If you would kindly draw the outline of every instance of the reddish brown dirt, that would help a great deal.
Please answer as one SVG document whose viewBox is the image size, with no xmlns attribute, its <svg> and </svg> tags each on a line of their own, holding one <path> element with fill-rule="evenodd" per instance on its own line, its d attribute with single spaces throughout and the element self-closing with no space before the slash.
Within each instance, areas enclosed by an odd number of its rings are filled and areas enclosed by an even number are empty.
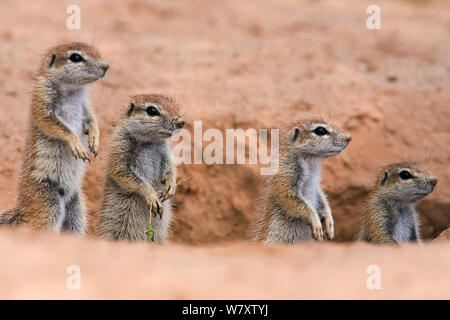
<svg viewBox="0 0 450 320">
<path fill-rule="evenodd" d="M 7 258 L 0 265 L 0 299 L 36 298 L 85 299 L 311 299 L 450 299 L 449 275 L 450 261 L 450 245 L 448 241 L 424 246 L 380 247 L 360 243 L 331 245 L 315 243 L 292 247 L 264 247 L 241 243 L 231 243 L 218 245 L 188 246 L 180 244 L 165 246 L 149 245 L 145 243 L 135 244 L 124 242 L 114 243 L 94 238 L 82 240 L 63 235 L 33 233 L 26 230 L 0 231 L 0 255 Z M 366 284 L 369 277 L 367 267 L 377 265 L 381 272 L 381 290 L 369 290 Z M 67 272 L 67 267 L 77 265 L 81 272 L 80 290 L 69 290 L 66 285 L 70 276 Z"/>
<path fill-rule="evenodd" d="M 203 120 L 203 128 L 279 128 L 294 119 L 320 115 L 339 124 L 353 135 L 353 141 L 342 155 L 324 162 L 324 187 L 328 193 L 335 218 L 337 241 L 350 241 L 354 236 L 362 202 L 372 186 L 375 173 L 385 163 L 404 160 L 418 160 L 428 165 L 439 181 L 435 193 L 419 204 L 424 238 L 433 239 L 450 225 L 450 172 L 449 167 L 450 117 L 450 43 L 449 39 L 450 5 L 447 1 L 376 1 L 382 12 L 382 30 L 370 31 L 365 27 L 366 9 L 374 1 L 334 1 L 262 0 L 257 2 L 229 1 L 78 1 L 82 14 L 81 30 L 66 30 L 66 9 L 70 1 L 22 1 L 3 1 L 0 5 L 0 145 L 0 209 L 13 207 L 16 195 L 29 107 L 31 80 L 44 50 L 60 42 L 79 41 L 94 43 L 111 66 L 105 79 L 92 86 L 92 103 L 98 116 L 101 129 L 101 153 L 87 169 L 84 187 L 91 219 L 90 232 L 94 233 L 112 124 L 117 119 L 120 105 L 129 94 L 159 92 L 177 96 L 191 131 L 193 120 Z M 157 261 L 144 245 L 112 244 L 90 238 L 84 241 L 23 233 L 0 232 L 0 250 L 7 258 L 2 265 L 0 297 L 37 297 L 40 293 L 46 297 L 128 297 L 126 291 L 112 293 L 110 289 L 119 289 L 118 280 L 109 285 L 107 279 L 121 276 L 112 272 L 134 268 L 129 261 L 137 260 L 135 280 L 145 279 L 134 297 L 156 297 L 144 290 L 146 284 L 173 280 L 187 268 L 188 284 L 192 290 L 195 277 L 203 273 L 204 282 L 211 271 L 211 283 L 192 293 L 181 285 L 163 293 L 161 297 L 224 297 L 238 291 L 244 297 L 393 297 L 450 297 L 448 288 L 435 289 L 433 282 L 441 276 L 448 280 L 448 242 L 423 247 L 377 248 L 360 245 L 310 245 L 299 248 L 257 248 L 243 243 L 250 218 L 254 215 L 258 188 L 262 180 L 257 165 L 181 165 L 179 178 L 191 177 L 180 186 L 175 197 L 176 215 L 171 240 L 177 245 L 152 248 L 164 272 L 161 278 L 146 271 L 142 259 Z M 392 287 L 377 295 L 360 288 L 365 282 L 358 282 L 339 295 L 337 290 L 328 292 L 322 276 L 318 287 L 307 279 L 324 271 L 328 273 L 334 288 L 342 286 L 356 269 L 365 277 L 363 268 L 373 256 L 391 269 L 387 271 Z M 75 257 L 96 270 L 91 289 L 73 295 L 55 287 L 58 275 L 47 282 L 36 278 L 41 271 L 48 276 Z M 266 263 L 294 275 L 304 286 L 292 288 L 287 277 L 277 286 L 276 277 Z M 21 264 L 29 253 L 36 264 Z M 42 293 L 35 285 L 44 286 L 49 283 L 50 291 Z M 207 245 L 199 248 L 185 247 L 185 243 Z M 114 266 L 94 264 L 112 259 Z M 212 290 L 217 284 L 223 287 L 223 293 Z M 97 273 L 102 267 L 111 268 L 103 274 Z M 253 277 L 250 267 L 260 270 Z M 315 262 L 322 268 L 308 267 Z M 402 275 L 405 263 L 409 270 Z M 264 282 L 265 271 L 270 281 Z M 22 272 L 31 272 L 22 278 Z"/>
<path fill-rule="evenodd" d="M 437 237 L 432 241 L 446 241 L 450 240 L 450 228 L 444 231 Z"/>
</svg>

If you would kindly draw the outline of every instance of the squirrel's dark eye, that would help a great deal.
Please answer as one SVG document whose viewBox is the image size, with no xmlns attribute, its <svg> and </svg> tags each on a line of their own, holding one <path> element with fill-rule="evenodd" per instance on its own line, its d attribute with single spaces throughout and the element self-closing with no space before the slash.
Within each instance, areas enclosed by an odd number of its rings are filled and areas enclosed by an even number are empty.
<svg viewBox="0 0 450 320">
<path fill-rule="evenodd" d="M 324 127 L 318 127 L 313 131 L 316 135 L 320 136 L 325 135 L 329 133 Z"/>
<path fill-rule="evenodd" d="M 399 174 L 400 178 L 404 180 L 407 180 L 412 178 L 412 176 L 410 172 L 406 171 L 401 171 Z"/>
<path fill-rule="evenodd" d="M 69 58 L 72 62 L 76 63 L 84 61 L 83 57 L 81 55 L 77 54 L 73 53 L 75 54 L 72 54 Z"/>
<path fill-rule="evenodd" d="M 149 116 L 159 116 L 160 114 L 156 108 L 152 106 L 151 106 L 147 108 L 146 111 Z"/>
</svg>

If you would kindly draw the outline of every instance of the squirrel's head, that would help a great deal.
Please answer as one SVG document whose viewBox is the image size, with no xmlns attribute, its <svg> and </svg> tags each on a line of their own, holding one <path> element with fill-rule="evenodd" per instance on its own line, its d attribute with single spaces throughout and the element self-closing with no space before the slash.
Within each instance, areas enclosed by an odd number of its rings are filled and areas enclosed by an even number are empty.
<svg viewBox="0 0 450 320">
<path fill-rule="evenodd" d="M 109 66 L 107 62 L 102 60 L 97 50 L 93 46 L 78 42 L 73 42 L 56 46 L 48 50 L 40 67 L 39 74 L 56 81 L 61 84 L 80 86 L 93 82 L 105 76 Z"/>
<path fill-rule="evenodd" d="M 321 119 L 306 119 L 298 122 L 291 126 L 287 136 L 288 148 L 305 156 L 318 159 L 330 157 L 336 155 L 346 148 L 351 140 L 351 135 Z"/>
<path fill-rule="evenodd" d="M 180 114 L 180 109 L 175 100 L 166 96 L 157 94 L 144 94 L 130 97 L 125 109 L 122 122 L 126 129 L 136 138 L 142 141 L 156 141 L 168 138 L 183 127 L 185 123 Z"/>
<path fill-rule="evenodd" d="M 402 162 L 398 163 L 390 164 L 382 168 L 377 178 L 377 191 L 388 197 L 392 200 L 407 203 L 413 203 L 422 199 L 434 191 L 437 181 L 436 177 L 422 167 L 419 163 L 413 162 Z"/>
</svg>

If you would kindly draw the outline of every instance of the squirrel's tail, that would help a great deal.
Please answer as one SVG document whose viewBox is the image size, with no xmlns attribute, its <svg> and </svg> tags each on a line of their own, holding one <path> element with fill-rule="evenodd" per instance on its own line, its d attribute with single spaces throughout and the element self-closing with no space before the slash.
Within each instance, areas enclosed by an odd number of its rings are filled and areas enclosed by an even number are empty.
<svg viewBox="0 0 450 320">
<path fill-rule="evenodd" d="M 15 209 L 12 209 L 0 214 L 0 225 L 8 224 L 10 225 L 14 225 L 20 223 L 21 219 L 20 218 L 19 212 Z"/>
</svg>

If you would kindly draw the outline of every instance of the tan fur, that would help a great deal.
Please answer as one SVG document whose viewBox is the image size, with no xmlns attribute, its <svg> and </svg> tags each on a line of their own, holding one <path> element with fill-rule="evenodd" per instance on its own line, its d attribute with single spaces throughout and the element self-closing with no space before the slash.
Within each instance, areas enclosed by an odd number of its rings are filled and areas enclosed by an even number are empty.
<svg viewBox="0 0 450 320">
<path fill-rule="evenodd" d="M 369 195 L 363 210 L 359 230 L 358 239 L 370 242 L 383 244 L 398 243 L 395 233 L 406 228 L 412 229 L 409 241 L 420 241 L 420 235 L 418 222 L 415 217 L 414 209 L 410 205 L 424 197 L 429 193 L 432 192 L 437 181 L 435 177 L 418 163 L 414 162 L 401 162 L 384 166 L 377 175 L 375 187 Z M 427 189 L 422 196 L 413 199 L 409 199 L 409 194 L 414 194 L 415 188 L 411 188 L 411 191 L 406 190 L 406 182 L 400 178 L 399 172 L 404 169 L 410 169 L 414 176 L 411 181 L 418 185 L 418 188 L 422 188 Z M 398 216 L 400 211 L 410 210 L 412 215 L 407 226 L 398 225 L 405 222 L 399 221 Z"/>
<path fill-rule="evenodd" d="M 184 124 L 178 104 L 172 99 L 162 95 L 154 94 L 132 96 L 123 109 L 122 115 L 114 129 L 106 171 L 106 176 L 98 232 L 101 236 L 112 239 L 126 239 L 132 241 L 145 241 L 145 231 L 148 227 L 149 214 L 161 215 L 152 219 L 152 227 L 156 229 L 155 241 L 161 242 L 165 240 L 170 219 L 170 198 L 174 195 L 176 188 L 176 167 L 172 160 L 170 152 L 170 135 L 176 130 L 181 128 Z M 146 110 L 150 106 L 158 106 L 161 112 L 160 116 L 153 118 L 148 115 Z M 169 132 L 167 136 L 158 137 L 158 133 L 164 130 Z"/>
<path fill-rule="evenodd" d="M 73 92 L 79 93 L 80 97 L 75 96 L 71 106 L 82 101 L 87 94 L 83 90 L 86 85 L 105 75 L 108 66 L 100 57 L 96 49 L 83 43 L 76 42 L 59 45 L 49 49 L 43 58 L 38 69 L 33 86 L 31 101 L 31 114 L 24 153 L 24 161 L 19 185 L 17 207 L 5 214 L 4 219 L 9 215 L 15 215 L 14 221 L 28 223 L 35 229 L 51 229 L 58 232 L 65 217 L 60 217 L 58 212 L 51 213 L 50 207 L 54 207 L 59 197 L 64 195 L 66 185 L 73 184 L 73 188 L 77 196 L 77 205 L 83 212 L 84 206 L 81 194 L 81 181 L 47 181 L 48 178 L 41 168 L 46 160 L 49 165 L 56 165 L 55 170 L 62 170 L 60 176 L 64 180 L 65 170 L 83 170 L 79 164 L 76 168 L 59 167 L 54 161 L 60 161 L 59 157 L 41 159 L 40 154 L 51 154 L 53 149 L 65 157 L 65 147 L 70 151 L 66 156 L 89 161 L 89 154 L 84 147 L 84 142 L 96 156 L 99 148 L 99 132 L 96 117 L 90 105 L 84 105 L 86 115 L 82 116 L 76 109 L 69 117 L 75 117 L 78 125 L 83 120 L 81 132 L 74 132 L 72 125 L 58 116 L 58 112 L 67 112 L 64 107 L 66 97 Z M 80 52 L 86 59 L 83 63 L 91 72 L 80 73 L 81 77 L 77 78 L 78 66 L 63 68 L 70 63 L 69 56 L 71 51 Z M 83 226 L 80 225 L 76 233 L 84 234 Z M 84 140 L 83 134 L 87 136 L 87 144 Z M 55 190 L 49 190 L 49 186 L 53 186 Z M 86 74 L 90 77 L 85 78 Z"/>
<path fill-rule="evenodd" d="M 152 186 L 143 184 L 132 176 L 128 174 L 128 169 L 123 161 L 123 146 L 121 140 L 113 138 L 110 147 L 111 151 L 108 159 L 106 171 L 108 175 L 118 183 L 127 192 L 133 192 L 138 194 L 144 198 L 156 214 L 158 206 L 162 208 L 159 202 L 156 192 Z M 128 102 L 123 108 L 122 116 L 115 127 L 117 131 L 123 129 L 123 123 L 127 116 L 127 114 L 130 103 L 134 103 L 135 106 L 130 116 L 139 117 L 145 112 L 145 108 L 141 107 L 146 103 L 156 103 L 160 105 L 170 114 L 175 118 L 180 117 L 180 108 L 172 98 L 157 94 L 143 94 L 130 97 Z M 167 180 L 167 187 L 176 180 L 176 167 L 171 163 L 172 170 L 170 171 L 173 173 Z"/>
<path fill-rule="evenodd" d="M 316 196 L 323 200 L 323 208 L 318 212 L 314 209 L 309 200 L 300 195 L 298 189 L 307 178 L 299 162 L 308 158 L 303 151 L 299 151 L 295 144 L 303 145 L 308 142 L 322 143 L 310 130 L 311 126 L 318 123 L 327 123 L 323 119 L 315 118 L 299 121 L 290 125 L 288 128 L 281 130 L 280 141 L 279 168 L 277 173 L 267 178 L 259 204 L 258 212 L 251 224 L 251 237 L 254 241 L 263 242 L 280 242 L 289 243 L 298 241 L 302 236 L 288 240 L 282 240 L 284 235 L 274 236 L 270 239 L 269 233 L 275 234 L 279 231 L 273 229 L 274 221 L 281 217 L 286 220 L 285 226 L 292 225 L 294 229 L 300 220 L 309 225 L 314 239 L 320 240 L 324 238 L 321 221 L 322 220 L 326 238 L 334 240 L 334 228 L 332 216 L 325 195 L 318 185 L 310 188 L 318 188 Z M 334 139 L 350 141 L 350 136 L 334 126 L 327 124 L 334 131 L 330 135 Z M 291 142 L 296 131 L 299 135 L 295 137 L 296 144 Z M 311 159 L 323 158 L 319 155 L 311 156 Z M 320 177 L 320 169 L 315 168 L 314 167 Z"/>
</svg>

